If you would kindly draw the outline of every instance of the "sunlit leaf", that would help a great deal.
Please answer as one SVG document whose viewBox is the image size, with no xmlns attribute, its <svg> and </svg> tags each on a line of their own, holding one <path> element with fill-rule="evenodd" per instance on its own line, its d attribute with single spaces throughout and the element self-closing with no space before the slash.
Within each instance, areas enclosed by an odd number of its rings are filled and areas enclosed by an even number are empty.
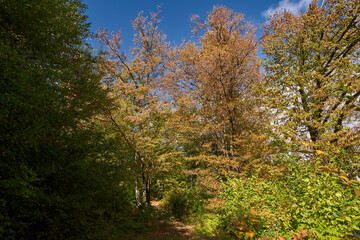
<svg viewBox="0 0 360 240">
<path fill-rule="evenodd" d="M 360 196 L 360 189 L 353 189 L 356 196 Z"/>
</svg>

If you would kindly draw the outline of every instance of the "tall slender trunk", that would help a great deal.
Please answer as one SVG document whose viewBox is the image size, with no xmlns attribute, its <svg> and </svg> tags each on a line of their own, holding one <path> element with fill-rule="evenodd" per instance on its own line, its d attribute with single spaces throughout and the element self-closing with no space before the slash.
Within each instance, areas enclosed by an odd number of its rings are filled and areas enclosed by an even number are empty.
<svg viewBox="0 0 360 240">
<path fill-rule="evenodd" d="M 136 176 L 135 179 L 135 196 L 137 204 L 137 207 L 141 207 L 143 205 L 142 202 L 141 190 L 139 184 L 140 186 L 138 176 Z"/>
<path fill-rule="evenodd" d="M 137 206 L 138 208 L 143 207 L 144 204 L 142 203 L 144 202 L 142 198 L 143 198 L 142 181 L 140 180 L 143 180 L 139 178 L 139 174 L 136 174 L 135 179 L 135 195 Z M 138 163 L 140 159 L 139 159 L 140 157 L 138 153 L 136 152 L 135 151 L 134 159 L 135 163 Z M 141 164 L 142 166 L 142 163 Z M 142 172 L 142 169 L 141 170 Z"/>
<path fill-rule="evenodd" d="M 150 204 L 151 196 L 150 192 L 151 180 L 149 176 L 147 176 L 147 178 L 144 185 L 145 185 L 145 200 L 146 206 L 149 206 Z"/>
<path fill-rule="evenodd" d="M 150 189 L 151 179 L 147 171 L 144 160 L 145 159 L 141 159 L 141 174 L 142 180 L 143 202 L 144 207 L 148 207 L 150 204 L 150 197 L 151 199 L 150 193 Z"/>
</svg>

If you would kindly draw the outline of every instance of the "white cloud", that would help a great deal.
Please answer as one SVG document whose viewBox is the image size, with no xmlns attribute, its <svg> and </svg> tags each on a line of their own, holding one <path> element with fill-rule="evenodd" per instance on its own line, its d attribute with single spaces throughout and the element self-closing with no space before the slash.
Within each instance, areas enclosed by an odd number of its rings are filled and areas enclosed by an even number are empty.
<svg viewBox="0 0 360 240">
<path fill-rule="evenodd" d="M 305 10 L 312 1 L 313 0 L 299 0 L 295 1 L 291 0 L 281 0 L 278 4 L 278 6 L 274 8 L 275 7 L 271 7 L 266 10 L 263 12 L 262 13 L 263 16 L 267 18 L 276 12 L 281 10 L 286 9 L 290 11 L 295 14 L 298 14 L 301 10 Z"/>
</svg>

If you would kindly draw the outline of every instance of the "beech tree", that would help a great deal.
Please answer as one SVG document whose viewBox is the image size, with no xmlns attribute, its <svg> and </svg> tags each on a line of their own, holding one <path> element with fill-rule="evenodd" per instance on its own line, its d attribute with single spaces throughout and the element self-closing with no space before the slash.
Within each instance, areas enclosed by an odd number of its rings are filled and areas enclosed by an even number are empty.
<svg viewBox="0 0 360 240">
<path fill-rule="evenodd" d="M 115 102 L 115 108 L 106 115 L 107 118 L 112 124 L 120 141 L 126 144 L 129 152 L 131 173 L 135 180 L 135 195 L 138 206 L 146 206 L 150 204 L 150 192 L 151 182 L 155 174 L 157 161 L 166 148 L 161 138 L 164 122 L 168 112 L 166 105 L 161 103 L 161 95 L 159 92 L 159 79 L 165 72 L 166 53 L 168 46 L 164 41 L 166 36 L 158 31 L 158 25 L 160 21 L 158 16 L 160 11 L 156 13 L 151 13 L 151 19 L 149 20 L 140 13 L 132 23 L 135 31 L 134 40 L 135 45 L 131 50 L 131 56 L 127 57 L 121 50 L 121 33 L 109 35 L 106 30 L 99 32 L 99 39 L 103 44 L 107 46 L 106 56 L 106 60 L 102 67 L 107 74 L 106 80 L 111 91 L 111 96 Z"/>
<path fill-rule="evenodd" d="M 262 49 L 266 55 L 265 64 L 267 75 L 266 97 L 270 107 L 278 113 L 274 125 L 279 134 L 280 138 L 293 147 L 293 151 L 301 152 L 320 159 L 322 163 L 333 168 L 345 168 L 351 175 L 358 174 L 359 154 L 359 124 L 360 70 L 359 66 L 360 26 L 360 5 L 358 0 L 353 1 L 345 0 L 326 0 L 320 7 L 316 0 L 310 4 L 307 11 L 296 16 L 287 11 L 277 13 L 269 19 L 270 23 L 265 26 Z"/>
<path fill-rule="evenodd" d="M 257 56 L 257 41 L 255 35 L 255 29 L 245 20 L 243 15 L 222 6 L 215 7 L 204 22 L 199 17 L 195 15 L 192 19 L 194 26 L 193 32 L 199 38 L 197 43 L 188 42 L 177 48 L 172 53 L 172 69 L 167 76 L 174 101 L 177 109 L 179 128 L 187 143 L 191 139 L 193 146 L 191 156 L 194 161 L 205 165 L 211 169 L 215 167 L 220 174 L 246 172 L 246 166 L 260 158 L 260 150 L 265 139 L 262 135 L 264 128 L 265 115 L 259 107 L 259 101 L 254 86 L 261 80 L 260 67 L 260 62 Z M 192 144 L 184 144 L 188 146 Z"/>
</svg>

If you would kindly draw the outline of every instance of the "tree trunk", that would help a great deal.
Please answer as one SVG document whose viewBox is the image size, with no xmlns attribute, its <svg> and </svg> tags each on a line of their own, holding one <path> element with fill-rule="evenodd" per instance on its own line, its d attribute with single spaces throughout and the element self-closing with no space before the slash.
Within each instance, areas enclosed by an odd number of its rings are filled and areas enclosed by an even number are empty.
<svg viewBox="0 0 360 240">
<path fill-rule="evenodd" d="M 151 201 L 150 196 L 151 198 L 150 189 L 151 181 L 149 176 L 147 176 L 147 178 L 144 185 L 145 185 L 145 200 L 146 206 L 150 206 L 150 199 Z"/>
<path fill-rule="evenodd" d="M 137 207 L 142 207 L 143 204 L 142 203 L 141 189 L 139 187 L 139 180 L 137 176 L 135 178 L 135 196 L 137 204 Z"/>
</svg>

